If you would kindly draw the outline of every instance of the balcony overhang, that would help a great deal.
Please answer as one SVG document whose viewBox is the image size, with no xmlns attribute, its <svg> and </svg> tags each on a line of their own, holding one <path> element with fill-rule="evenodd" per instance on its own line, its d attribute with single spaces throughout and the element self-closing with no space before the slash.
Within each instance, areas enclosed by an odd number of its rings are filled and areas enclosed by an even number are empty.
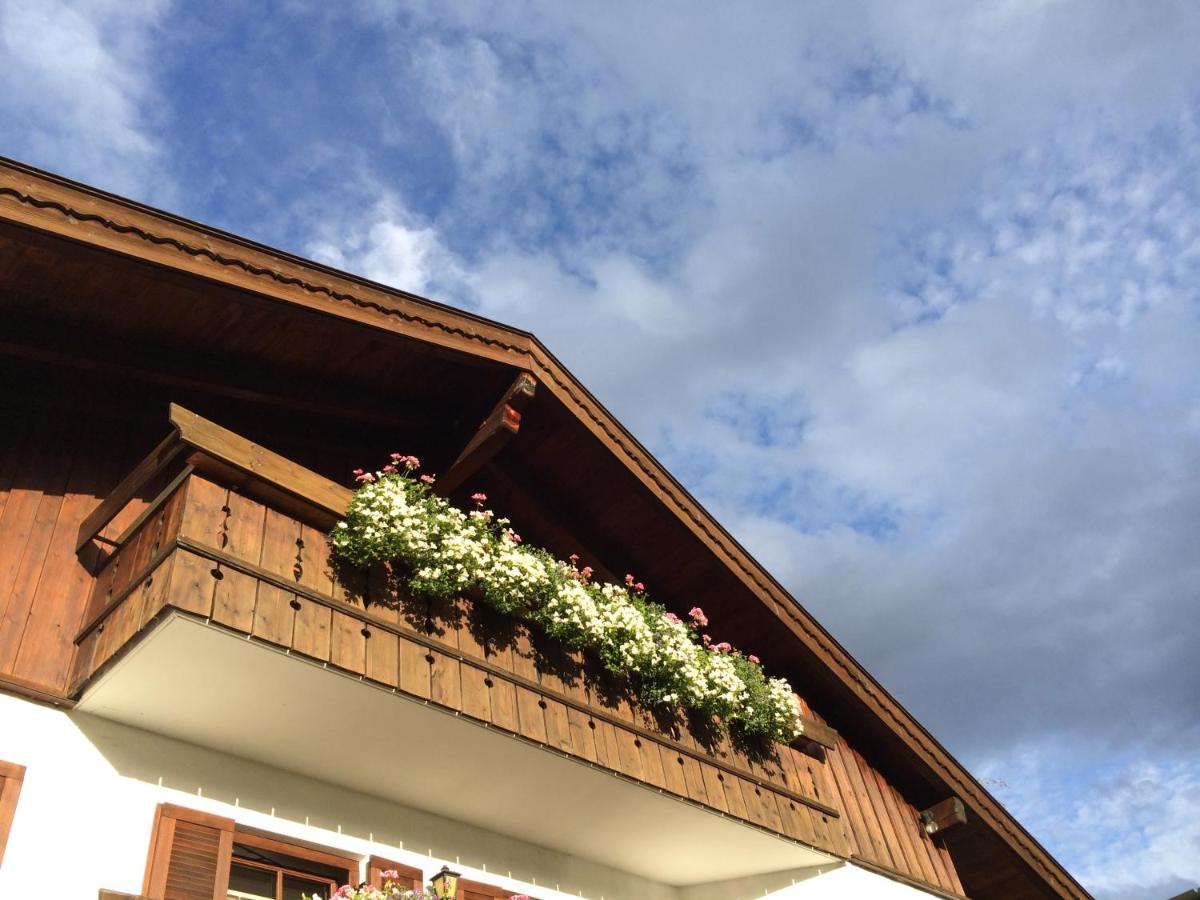
<svg viewBox="0 0 1200 900">
<path fill-rule="evenodd" d="M 673 885 L 699 884 L 825 864 L 831 857 L 671 795 L 631 781 L 468 719 L 178 612 L 170 612 L 87 688 L 77 707 L 82 711 L 460 820 L 485 829 Z"/>
</svg>

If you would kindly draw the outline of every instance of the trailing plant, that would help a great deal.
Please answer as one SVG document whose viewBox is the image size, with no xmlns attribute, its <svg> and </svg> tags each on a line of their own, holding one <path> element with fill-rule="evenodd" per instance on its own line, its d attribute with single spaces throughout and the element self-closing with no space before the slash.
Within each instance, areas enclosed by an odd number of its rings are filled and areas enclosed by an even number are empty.
<svg viewBox="0 0 1200 900">
<path fill-rule="evenodd" d="M 643 584 L 627 574 L 623 585 L 596 581 L 590 566 L 579 567 L 577 555 L 563 562 L 544 550 L 524 545 L 509 521 L 485 507 L 486 495 L 473 494 L 475 508 L 464 512 L 433 492 L 433 475 L 420 475 L 417 457 L 392 454 L 392 461 L 377 472 L 355 471 L 360 486 L 351 500 L 346 518 L 335 526 L 329 539 L 340 560 L 364 568 L 376 563 L 398 561 L 405 571 L 406 588 L 418 597 L 449 598 L 473 591 L 496 610 L 533 623 L 570 648 L 589 651 L 613 674 L 630 676 L 640 698 L 649 704 L 666 704 L 696 711 L 745 734 L 787 743 L 801 733 L 798 707 L 791 686 L 782 678 L 766 676 L 759 660 L 709 636 L 707 617 L 701 608 L 693 607 L 686 621 L 650 599 Z"/>
</svg>

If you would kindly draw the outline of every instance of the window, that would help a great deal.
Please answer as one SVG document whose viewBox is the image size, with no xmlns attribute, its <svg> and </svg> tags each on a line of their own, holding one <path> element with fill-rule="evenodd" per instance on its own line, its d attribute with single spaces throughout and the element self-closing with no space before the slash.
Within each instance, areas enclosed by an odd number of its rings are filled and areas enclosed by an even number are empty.
<svg viewBox="0 0 1200 900">
<path fill-rule="evenodd" d="M 359 859 L 301 845 L 278 838 L 236 829 L 233 820 L 169 804 L 161 804 L 156 815 L 143 893 L 154 900 L 298 900 L 305 892 L 328 896 L 340 885 L 359 880 Z"/>
<path fill-rule="evenodd" d="M 300 900 L 306 893 L 329 897 L 340 885 L 357 880 L 357 864 L 305 848 L 290 846 L 274 840 L 235 833 L 226 900 Z"/>
</svg>

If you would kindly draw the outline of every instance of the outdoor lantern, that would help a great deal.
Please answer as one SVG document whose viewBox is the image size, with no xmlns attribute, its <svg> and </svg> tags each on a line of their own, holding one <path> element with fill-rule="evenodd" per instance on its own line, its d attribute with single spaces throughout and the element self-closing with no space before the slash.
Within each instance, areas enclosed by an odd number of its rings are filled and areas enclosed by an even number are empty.
<svg viewBox="0 0 1200 900">
<path fill-rule="evenodd" d="M 448 866 L 444 866 L 432 879 L 432 885 L 434 896 L 439 900 L 456 900 L 459 873 L 451 871 Z"/>
</svg>

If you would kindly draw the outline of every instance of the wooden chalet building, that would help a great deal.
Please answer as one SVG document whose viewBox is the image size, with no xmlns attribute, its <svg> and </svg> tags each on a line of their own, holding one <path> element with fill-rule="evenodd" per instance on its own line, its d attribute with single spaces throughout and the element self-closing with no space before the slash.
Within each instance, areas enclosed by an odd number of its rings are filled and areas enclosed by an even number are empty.
<svg viewBox="0 0 1200 900">
<path fill-rule="evenodd" d="M 419 886 L 446 864 L 462 873 L 457 896 L 471 899 L 526 894 L 544 900 L 736 900 L 740 898 L 1086 898 L 1074 879 L 741 547 L 532 335 L 249 242 L 15 163 L 0 164 L 0 897 L 290 898 L 393 868 Z M 597 690 L 590 660 L 571 657 L 580 677 L 564 675 L 561 648 L 464 600 L 412 610 L 386 600 L 386 583 L 331 570 L 325 534 L 346 509 L 354 466 L 375 465 L 394 449 L 421 455 L 456 502 L 482 489 L 532 542 L 563 556 L 576 551 L 603 577 L 634 571 L 677 613 L 701 603 L 733 644 L 754 652 L 801 691 L 806 734 L 762 759 L 679 728 L 666 729 L 620 690 Z"/>
</svg>

